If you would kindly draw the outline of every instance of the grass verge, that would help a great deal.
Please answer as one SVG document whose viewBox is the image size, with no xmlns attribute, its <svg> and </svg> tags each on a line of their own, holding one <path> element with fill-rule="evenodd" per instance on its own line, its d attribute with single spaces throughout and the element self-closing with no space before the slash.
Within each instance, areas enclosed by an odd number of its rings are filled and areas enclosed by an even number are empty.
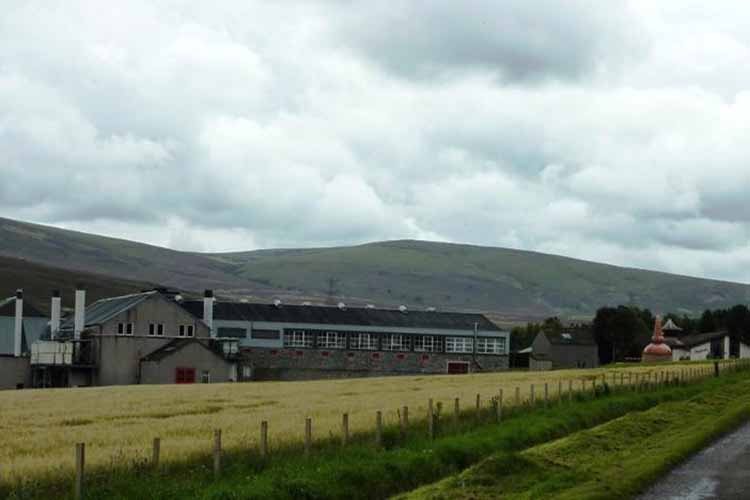
<svg viewBox="0 0 750 500">
<path fill-rule="evenodd" d="M 459 474 L 402 496 L 401 500 L 434 499 L 508 499 L 603 500 L 629 498 L 657 479 L 660 475 L 699 450 L 716 437 L 736 427 L 750 417 L 750 380 L 704 392 L 688 400 L 667 402 L 645 411 L 632 413 L 591 429 L 580 431 L 564 438 L 519 452 L 502 451 Z"/>
<path fill-rule="evenodd" d="M 740 386 L 747 374 L 739 372 L 685 386 L 664 387 L 648 392 L 617 391 L 599 399 L 578 394 L 573 402 L 558 404 L 546 409 L 536 408 L 511 414 L 500 425 L 474 420 L 467 415 L 455 422 L 447 417 L 440 423 L 440 438 L 433 441 L 425 439 L 426 422 L 415 422 L 404 440 L 396 427 L 385 427 L 383 449 L 374 447 L 372 434 L 359 434 L 350 447 L 342 449 L 335 438 L 318 444 L 310 457 L 304 457 L 300 447 L 291 445 L 273 452 L 271 460 L 262 468 L 258 456 L 250 452 L 232 452 L 224 457 L 227 465 L 219 479 L 213 479 L 208 456 L 186 457 L 183 463 L 170 464 L 158 471 L 150 471 L 145 463 L 96 468 L 87 474 L 85 498 L 144 498 L 174 499 L 193 498 L 215 499 L 382 498 L 421 486 L 458 472 L 497 452 L 513 453 L 614 419 L 633 411 L 642 411 L 665 402 L 685 401 L 698 395 Z M 72 489 L 72 478 L 51 477 L 32 480 L 1 493 L 15 499 L 68 498 Z"/>
</svg>

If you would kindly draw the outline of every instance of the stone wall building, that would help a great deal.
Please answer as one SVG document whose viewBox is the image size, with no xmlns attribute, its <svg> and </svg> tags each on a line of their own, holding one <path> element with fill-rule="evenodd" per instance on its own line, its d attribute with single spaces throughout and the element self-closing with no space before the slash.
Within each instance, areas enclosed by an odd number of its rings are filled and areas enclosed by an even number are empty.
<svg viewBox="0 0 750 500">
<path fill-rule="evenodd" d="M 536 336 L 532 344 L 529 360 L 529 370 L 543 370 L 567 368 L 595 368 L 599 366 L 598 347 L 591 333 L 587 331 L 573 331 L 559 333 L 541 332 Z"/>
<path fill-rule="evenodd" d="M 506 370 L 508 366 L 509 333 L 501 330 L 481 314 L 365 308 L 351 308 L 341 304 L 337 307 L 229 302 L 215 302 L 212 312 L 212 322 L 218 337 L 237 338 L 247 372 L 242 375 L 258 380 L 281 380 L 422 373 L 439 374 Z M 195 315 L 205 313 L 204 304 L 198 300 L 181 304 Z"/>
</svg>

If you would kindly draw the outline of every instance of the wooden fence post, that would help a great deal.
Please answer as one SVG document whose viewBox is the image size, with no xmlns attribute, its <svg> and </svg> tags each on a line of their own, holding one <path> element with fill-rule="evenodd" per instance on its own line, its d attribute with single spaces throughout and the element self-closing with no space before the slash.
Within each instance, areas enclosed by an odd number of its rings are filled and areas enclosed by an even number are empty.
<svg viewBox="0 0 750 500">
<path fill-rule="evenodd" d="M 312 433 L 312 420 L 309 416 L 305 420 L 305 430 L 304 445 L 304 449 L 305 455 L 309 456 L 311 451 Z"/>
<path fill-rule="evenodd" d="M 349 443 L 349 417 L 348 413 L 342 413 L 342 445 L 345 446 Z"/>
<path fill-rule="evenodd" d="M 521 388 L 517 387 L 515 389 L 515 406 L 517 410 L 520 406 L 520 389 Z"/>
<path fill-rule="evenodd" d="M 457 396 L 454 400 L 454 417 L 456 422 L 458 422 L 460 417 L 460 400 Z"/>
<path fill-rule="evenodd" d="M 378 447 L 382 447 L 383 441 L 382 418 L 382 413 L 379 409 L 376 413 L 376 444 Z"/>
<path fill-rule="evenodd" d="M 161 438 L 157 437 L 153 439 L 152 450 L 152 467 L 157 470 L 159 466 L 160 452 L 160 439 Z"/>
<path fill-rule="evenodd" d="M 569 379 L 568 384 L 568 400 L 571 401 L 572 401 L 573 388 L 573 380 L 571 379 Z"/>
<path fill-rule="evenodd" d="M 428 436 L 430 440 L 434 439 L 434 419 L 433 400 L 431 397 L 428 402 L 428 412 L 427 416 L 428 424 Z"/>
<path fill-rule="evenodd" d="M 268 422 L 264 420 L 260 425 L 260 440 L 259 444 L 260 448 L 260 454 L 261 460 L 265 462 L 268 457 Z"/>
<path fill-rule="evenodd" d="M 480 416 L 481 408 L 481 398 L 480 394 L 476 394 L 476 408 L 477 418 L 481 417 Z"/>
<path fill-rule="evenodd" d="M 544 403 L 545 407 L 548 406 L 549 402 L 549 392 L 548 383 L 545 383 L 544 386 Z"/>
<path fill-rule="evenodd" d="M 214 438 L 213 461 L 213 468 L 214 476 L 217 477 L 221 474 L 221 454 L 222 450 L 221 433 L 221 429 L 216 429 L 214 432 Z"/>
<path fill-rule="evenodd" d="M 402 411 L 400 417 L 400 429 L 401 437 L 404 438 L 406 437 L 408 424 L 408 406 L 403 406 Z"/>
<path fill-rule="evenodd" d="M 81 500 L 83 495 L 84 483 L 85 453 L 85 443 L 77 443 L 75 449 L 75 472 L 76 472 L 74 488 L 74 496 L 75 500 Z"/>
<path fill-rule="evenodd" d="M 535 388 L 534 384 L 531 384 L 530 387 L 530 404 L 533 406 L 535 403 Z"/>
<path fill-rule="evenodd" d="M 498 404 L 497 409 L 497 420 L 499 423 L 502 419 L 503 405 L 503 389 L 499 389 L 498 400 L 497 399 Z"/>
<path fill-rule="evenodd" d="M 563 398 L 563 388 L 562 381 L 561 378 L 558 382 L 558 403 L 561 403 Z"/>
</svg>

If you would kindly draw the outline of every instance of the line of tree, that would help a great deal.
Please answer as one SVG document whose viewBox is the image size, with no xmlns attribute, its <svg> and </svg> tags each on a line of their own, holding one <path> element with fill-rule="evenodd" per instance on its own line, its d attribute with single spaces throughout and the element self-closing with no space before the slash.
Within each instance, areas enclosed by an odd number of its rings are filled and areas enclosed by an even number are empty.
<svg viewBox="0 0 750 500">
<path fill-rule="evenodd" d="M 511 350 L 515 351 L 529 347 L 538 333 L 543 332 L 557 333 L 582 329 L 591 331 L 598 345 L 600 362 L 605 364 L 617 361 L 624 361 L 628 358 L 640 358 L 643 349 L 650 341 L 652 334 L 655 317 L 652 311 L 634 306 L 621 305 L 616 307 L 603 307 L 598 310 L 592 323 L 579 323 L 566 325 L 557 317 L 548 318 L 539 324 L 531 322 L 523 326 L 513 328 L 511 332 Z M 720 331 L 727 331 L 733 339 L 750 344 L 750 309 L 745 305 L 737 305 L 727 309 L 705 310 L 699 318 L 671 313 L 662 316 L 665 323 L 669 318 L 683 330 L 675 334 L 679 337 L 693 334 Z"/>
</svg>

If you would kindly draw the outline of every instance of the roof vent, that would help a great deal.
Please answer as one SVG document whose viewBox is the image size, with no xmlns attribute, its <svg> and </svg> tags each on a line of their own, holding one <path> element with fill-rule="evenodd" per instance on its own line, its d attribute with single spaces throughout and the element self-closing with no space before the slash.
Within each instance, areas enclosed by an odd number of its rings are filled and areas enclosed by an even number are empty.
<svg viewBox="0 0 750 500">
<path fill-rule="evenodd" d="M 406 313 L 407 311 L 407 307 L 404 305 L 400 305 L 399 307 L 399 311 L 403 313 Z"/>
<path fill-rule="evenodd" d="M 180 294 L 178 294 L 174 296 L 174 300 L 179 303 L 183 301 L 183 296 Z"/>
<path fill-rule="evenodd" d="M 273 305 L 277 307 L 281 307 L 282 303 L 283 302 L 279 299 L 275 299 L 273 302 Z"/>
<path fill-rule="evenodd" d="M 249 302 L 248 299 L 244 298 L 240 299 L 240 302 L 243 303 L 247 303 Z"/>
<path fill-rule="evenodd" d="M 375 309 L 375 306 L 372 304 L 367 304 L 365 307 L 368 309 Z"/>
<path fill-rule="evenodd" d="M 436 308 L 434 307 L 430 307 L 426 308 L 426 311 L 429 312 L 435 312 L 436 310 Z"/>
<path fill-rule="evenodd" d="M 308 301 L 305 301 L 300 305 L 305 306 L 309 306 L 312 304 Z"/>
<path fill-rule="evenodd" d="M 341 310 L 345 310 L 346 308 L 346 304 L 343 302 L 339 302 L 337 305 L 337 307 Z"/>
</svg>

